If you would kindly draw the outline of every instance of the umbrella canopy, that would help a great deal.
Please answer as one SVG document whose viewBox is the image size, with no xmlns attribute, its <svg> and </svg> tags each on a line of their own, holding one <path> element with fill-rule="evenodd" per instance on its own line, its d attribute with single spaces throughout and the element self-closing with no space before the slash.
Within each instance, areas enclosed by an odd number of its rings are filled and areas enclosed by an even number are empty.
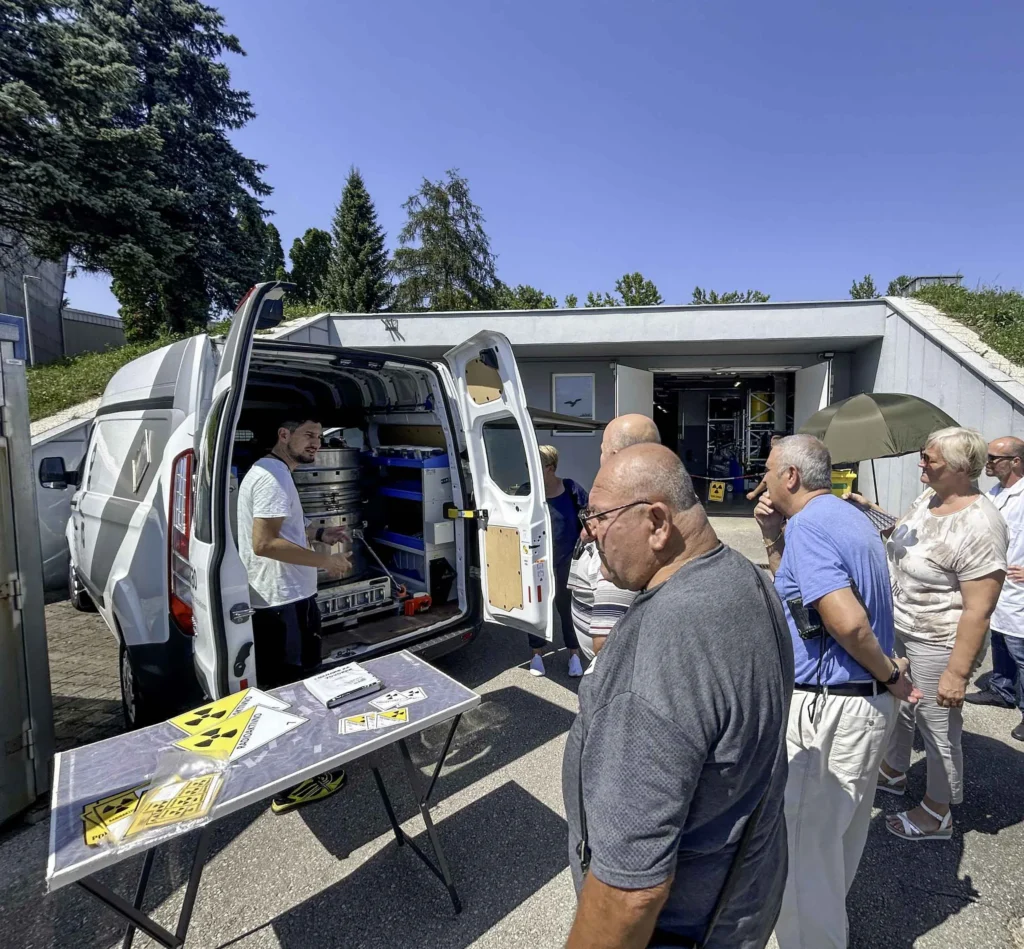
<svg viewBox="0 0 1024 949">
<path fill-rule="evenodd" d="M 956 421 L 936 406 L 918 397 L 900 393 L 864 393 L 839 401 L 815 413 L 800 429 L 800 433 L 814 435 L 823 441 L 831 453 L 834 463 L 849 463 L 872 459 L 897 456 L 918 451 L 925 447 L 929 434 L 941 428 L 958 425 Z"/>
</svg>

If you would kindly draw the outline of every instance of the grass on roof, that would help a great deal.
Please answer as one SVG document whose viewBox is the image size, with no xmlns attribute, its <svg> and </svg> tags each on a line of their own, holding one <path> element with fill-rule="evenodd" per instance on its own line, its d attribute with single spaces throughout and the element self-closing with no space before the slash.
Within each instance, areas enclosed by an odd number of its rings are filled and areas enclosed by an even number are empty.
<svg viewBox="0 0 1024 949">
<path fill-rule="evenodd" d="M 933 285 L 922 288 L 913 297 L 934 306 L 948 316 L 962 323 L 971 329 L 994 350 L 1016 364 L 1024 366 L 1024 296 L 1018 290 L 1004 290 L 998 287 L 980 287 L 974 290 L 956 286 Z"/>
</svg>

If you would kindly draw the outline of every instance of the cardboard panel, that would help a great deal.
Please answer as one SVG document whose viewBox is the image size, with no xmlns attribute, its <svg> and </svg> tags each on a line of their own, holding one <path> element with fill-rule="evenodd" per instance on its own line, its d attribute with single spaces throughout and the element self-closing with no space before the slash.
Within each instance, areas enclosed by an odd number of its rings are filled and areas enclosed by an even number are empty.
<svg viewBox="0 0 1024 949">
<path fill-rule="evenodd" d="M 489 526 L 486 532 L 486 560 L 488 599 L 491 606 L 504 610 L 522 609 L 523 603 L 523 594 L 519 532 L 516 528 Z"/>
</svg>

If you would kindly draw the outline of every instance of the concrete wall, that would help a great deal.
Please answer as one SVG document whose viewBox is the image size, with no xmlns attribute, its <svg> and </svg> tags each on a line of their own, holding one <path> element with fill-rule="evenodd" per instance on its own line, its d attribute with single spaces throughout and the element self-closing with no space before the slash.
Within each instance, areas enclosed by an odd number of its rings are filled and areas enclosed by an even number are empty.
<svg viewBox="0 0 1024 949">
<path fill-rule="evenodd" d="M 1024 388 L 988 360 L 943 330 L 929 315 L 938 312 L 910 300 L 892 300 L 885 337 L 880 343 L 868 345 L 853 354 L 853 391 L 896 392 L 913 394 L 934 403 L 964 426 L 978 429 L 988 440 L 1008 434 L 1024 437 Z M 903 513 L 921 490 L 916 454 L 875 462 L 878 477 L 877 496 L 880 504 L 894 514 Z M 860 464 L 860 488 L 872 497 L 876 496 L 869 462 Z M 986 490 L 993 482 L 982 475 L 981 485 Z"/>
<path fill-rule="evenodd" d="M 72 356 L 86 352 L 99 352 L 124 345 L 125 335 L 122 321 L 118 318 L 65 307 L 63 314 L 65 355 Z"/>
</svg>

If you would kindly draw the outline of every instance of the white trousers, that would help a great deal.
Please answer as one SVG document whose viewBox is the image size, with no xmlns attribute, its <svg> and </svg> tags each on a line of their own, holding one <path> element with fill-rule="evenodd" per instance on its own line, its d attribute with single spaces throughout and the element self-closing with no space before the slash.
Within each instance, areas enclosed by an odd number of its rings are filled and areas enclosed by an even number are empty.
<svg viewBox="0 0 1024 949">
<path fill-rule="evenodd" d="M 879 685 L 880 693 L 870 697 L 819 695 L 812 720 L 810 712 L 815 694 L 796 690 L 791 704 L 787 735 L 789 775 L 784 799 L 789 848 L 789 870 L 782 907 L 775 933 L 780 949 L 846 949 L 848 934 L 845 899 L 856 874 L 868 832 L 878 769 L 896 718 L 897 704 L 891 693 Z"/>
</svg>

